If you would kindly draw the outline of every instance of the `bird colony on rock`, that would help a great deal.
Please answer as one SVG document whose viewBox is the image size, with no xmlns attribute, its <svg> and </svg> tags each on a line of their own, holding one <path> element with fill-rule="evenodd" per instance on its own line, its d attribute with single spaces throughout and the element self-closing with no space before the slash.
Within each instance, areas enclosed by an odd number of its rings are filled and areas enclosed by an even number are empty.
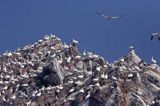
<svg viewBox="0 0 160 106">
<path fill-rule="evenodd" d="M 148 64 L 137 55 L 133 47 L 134 46 L 130 47 L 129 53 L 125 56 L 119 59 L 113 63 L 109 63 L 102 57 L 94 53 L 85 51 L 81 54 L 78 50 L 77 46 L 79 43 L 74 38 L 72 43 L 68 45 L 62 42 L 61 39 L 53 35 L 46 35 L 44 38 L 38 41 L 33 44 L 18 49 L 12 52 L 8 52 L 8 51 L 0 56 L 0 106 L 160 106 L 160 69 L 158 65 L 156 60 L 152 58 L 151 64 Z"/>
</svg>

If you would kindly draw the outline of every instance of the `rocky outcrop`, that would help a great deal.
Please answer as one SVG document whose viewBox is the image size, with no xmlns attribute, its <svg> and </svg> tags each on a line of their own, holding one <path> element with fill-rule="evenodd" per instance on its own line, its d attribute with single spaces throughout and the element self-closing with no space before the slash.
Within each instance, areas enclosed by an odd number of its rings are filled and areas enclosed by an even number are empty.
<svg viewBox="0 0 160 106">
<path fill-rule="evenodd" d="M 130 47 L 129 53 L 125 56 L 122 57 L 113 63 L 108 63 L 103 57 L 91 52 L 80 53 L 77 47 L 79 42 L 75 40 L 69 45 L 62 42 L 61 39 L 53 35 L 47 36 L 33 44 L 28 45 L 13 52 L 7 52 L 0 56 L 0 105 L 3 106 L 160 106 L 160 69 L 157 63 L 148 64 L 138 56 L 134 49 Z"/>
</svg>

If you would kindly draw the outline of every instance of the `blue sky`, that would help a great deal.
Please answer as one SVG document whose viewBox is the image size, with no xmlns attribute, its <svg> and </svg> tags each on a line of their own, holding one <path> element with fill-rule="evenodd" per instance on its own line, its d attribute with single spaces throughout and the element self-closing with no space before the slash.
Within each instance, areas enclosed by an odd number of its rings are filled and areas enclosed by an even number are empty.
<svg viewBox="0 0 160 106">
<path fill-rule="evenodd" d="M 152 55 L 158 60 L 160 60 L 160 42 L 157 40 L 151 41 L 150 38 L 151 33 L 156 32 L 160 32 L 160 11 L 160 0 L 13 0 L 1 0 L 0 3 L 0 53 L 2 53 L 6 50 L 14 50 L 19 47 L 22 47 L 27 44 L 33 43 L 44 36 L 46 34 L 54 34 L 61 38 L 64 42 L 68 43 L 72 41 L 72 37 L 76 39 L 80 42 L 79 48 L 81 50 L 85 49 L 86 50 L 95 52 L 98 54 L 103 56 L 107 60 L 111 62 L 127 54 L 129 45 L 133 45 L 134 46 L 138 55 L 148 62 L 149 62 Z M 120 19 L 115 20 L 108 22 L 101 17 L 96 14 L 96 11 L 99 11 L 105 14 L 112 15 L 123 15 L 124 17 Z"/>
</svg>

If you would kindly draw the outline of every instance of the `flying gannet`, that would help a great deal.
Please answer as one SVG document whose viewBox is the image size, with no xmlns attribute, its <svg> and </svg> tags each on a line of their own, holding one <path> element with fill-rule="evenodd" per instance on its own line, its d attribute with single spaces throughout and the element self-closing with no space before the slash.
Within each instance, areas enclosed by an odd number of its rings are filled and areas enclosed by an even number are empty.
<svg viewBox="0 0 160 106">
<path fill-rule="evenodd" d="M 110 16 L 103 14 L 99 13 L 101 12 L 97 12 L 96 11 L 97 15 L 104 17 L 102 18 L 105 18 L 105 20 L 110 21 L 113 19 L 117 19 L 123 17 L 121 16 Z"/>
</svg>

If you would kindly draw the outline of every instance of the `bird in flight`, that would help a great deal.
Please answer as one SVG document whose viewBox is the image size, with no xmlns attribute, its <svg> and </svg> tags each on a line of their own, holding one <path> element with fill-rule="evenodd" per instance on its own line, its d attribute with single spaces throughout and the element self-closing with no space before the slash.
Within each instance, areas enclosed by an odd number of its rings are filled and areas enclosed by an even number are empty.
<svg viewBox="0 0 160 106">
<path fill-rule="evenodd" d="M 154 37 L 157 37 L 160 42 L 160 33 L 155 32 L 155 34 L 154 32 L 151 36 L 151 40 L 153 40 Z"/>
<path fill-rule="evenodd" d="M 116 19 L 121 17 L 123 16 L 110 16 L 99 13 L 101 12 L 97 12 L 96 11 L 97 15 L 104 17 L 107 21 L 113 20 L 111 19 Z"/>
</svg>

